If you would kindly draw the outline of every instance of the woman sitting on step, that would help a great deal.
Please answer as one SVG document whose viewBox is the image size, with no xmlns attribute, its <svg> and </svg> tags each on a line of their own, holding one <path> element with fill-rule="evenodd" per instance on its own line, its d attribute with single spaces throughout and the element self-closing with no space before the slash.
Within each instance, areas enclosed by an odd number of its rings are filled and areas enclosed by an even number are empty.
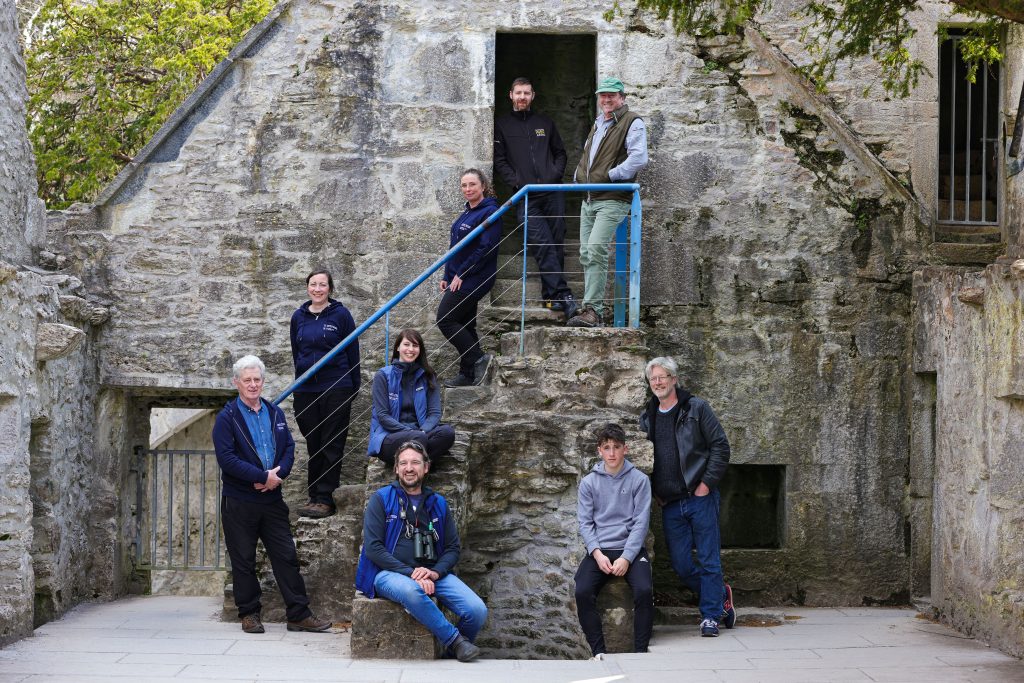
<svg viewBox="0 0 1024 683">
<path fill-rule="evenodd" d="M 441 400 L 436 375 L 427 359 L 427 351 L 420 331 L 409 328 L 401 331 L 397 336 L 392 355 L 392 364 L 381 368 L 374 377 L 372 388 L 372 411 L 368 455 L 378 457 L 393 469 L 395 452 L 398 446 L 407 441 L 416 440 L 426 447 L 433 468 L 454 443 L 455 431 L 450 425 L 438 424 L 441 417 Z"/>
</svg>

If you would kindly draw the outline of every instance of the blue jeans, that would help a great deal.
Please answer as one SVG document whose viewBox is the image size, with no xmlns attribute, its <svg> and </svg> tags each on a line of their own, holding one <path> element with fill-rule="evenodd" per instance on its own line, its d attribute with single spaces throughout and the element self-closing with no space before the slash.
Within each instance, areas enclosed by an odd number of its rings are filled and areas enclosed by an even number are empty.
<svg viewBox="0 0 1024 683">
<path fill-rule="evenodd" d="M 702 619 L 720 620 L 723 614 L 725 593 L 720 554 L 719 508 L 720 492 L 714 488 L 707 496 L 699 497 L 692 496 L 665 505 L 662 510 L 664 532 L 672 567 L 689 589 L 699 596 L 699 607 Z M 691 553 L 696 549 L 696 564 Z"/>
<path fill-rule="evenodd" d="M 474 641 L 487 618 L 487 608 L 481 599 L 454 574 L 449 574 L 435 582 L 435 594 L 439 601 L 459 618 L 458 628 L 447 621 L 440 609 L 410 576 L 382 569 L 374 579 L 374 588 L 378 596 L 386 598 L 402 605 L 408 613 L 425 626 L 445 647 L 449 647 L 460 634 L 470 641 Z"/>
</svg>

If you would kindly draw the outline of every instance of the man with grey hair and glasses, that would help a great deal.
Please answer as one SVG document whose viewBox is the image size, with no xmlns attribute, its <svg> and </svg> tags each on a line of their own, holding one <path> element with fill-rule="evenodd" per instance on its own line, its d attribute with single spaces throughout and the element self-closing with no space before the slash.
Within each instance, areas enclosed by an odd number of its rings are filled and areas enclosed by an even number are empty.
<svg viewBox="0 0 1024 683">
<path fill-rule="evenodd" d="M 733 606 L 731 587 L 724 582 L 720 556 L 719 487 L 728 466 L 730 449 L 726 435 L 710 405 L 678 385 L 678 366 L 671 357 L 657 357 L 647 364 L 645 374 L 653 396 L 640 416 L 640 426 L 654 446 L 654 465 L 651 477 L 654 498 L 662 508 L 663 528 L 672 567 L 689 589 L 698 595 L 701 618 L 700 630 L 703 637 L 718 637 L 720 623 L 730 630 L 735 626 L 736 616 Z"/>
<path fill-rule="evenodd" d="M 311 611 L 289 523 L 289 510 L 283 499 L 281 485 L 293 466 L 295 445 L 282 410 L 262 397 L 265 377 L 265 365 L 257 356 L 247 354 L 233 365 L 233 382 L 239 396 L 230 400 L 217 416 L 212 435 L 218 463 L 222 471 L 222 488 L 221 509 L 225 543 L 232 567 L 233 594 L 243 631 L 247 633 L 265 633 L 261 618 L 261 587 L 256 571 L 257 540 L 262 541 L 286 606 L 287 630 L 321 632 L 329 629 L 332 623 L 317 618 Z"/>
</svg>

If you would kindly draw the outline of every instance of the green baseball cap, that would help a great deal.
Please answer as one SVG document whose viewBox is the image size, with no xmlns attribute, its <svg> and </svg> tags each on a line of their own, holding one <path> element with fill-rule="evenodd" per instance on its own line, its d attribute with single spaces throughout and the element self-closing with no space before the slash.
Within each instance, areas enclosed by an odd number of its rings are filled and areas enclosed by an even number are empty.
<svg viewBox="0 0 1024 683">
<path fill-rule="evenodd" d="M 608 77 L 601 80 L 595 94 L 616 92 L 624 94 L 625 89 L 621 80 L 617 78 Z"/>
</svg>

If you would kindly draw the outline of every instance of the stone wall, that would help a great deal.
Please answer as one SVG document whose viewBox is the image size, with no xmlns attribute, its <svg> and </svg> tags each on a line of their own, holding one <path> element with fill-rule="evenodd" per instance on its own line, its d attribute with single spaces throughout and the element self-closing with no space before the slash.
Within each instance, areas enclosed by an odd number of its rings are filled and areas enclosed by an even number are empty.
<svg viewBox="0 0 1024 683">
<path fill-rule="evenodd" d="M 46 240 L 42 201 L 36 197 L 35 164 L 25 127 L 25 103 L 27 96 L 25 81 L 25 68 L 18 39 L 17 11 L 13 3 L 7 2 L 0 6 L 0 217 L 0 242 L 3 246 L 5 259 L 16 264 L 32 262 L 32 250 L 40 248 Z"/>
<path fill-rule="evenodd" d="M 449 218 L 458 210 L 457 174 L 466 165 L 489 166 L 494 102 L 495 31 L 596 34 L 597 75 L 618 75 L 627 83 L 629 105 L 648 121 L 652 162 L 644 174 L 643 324 L 650 353 L 677 356 L 688 387 L 710 400 L 731 439 L 734 464 L 785 468 L 779 549 L 727 549 L 726 571 L 742 603 L 836 605 L 906 602 L 928 572 L 931 519 L 927 464 L 913 457 L 909 447 L 923 436 L 909 428 L 928 396 L 910 371 L 911 273 L 931 257 L 928 206 L 934 206 L 935 81 L 926 76 L 909 102 L 890 102 L 861 93 L 876 75 L 862 64 L 843 69 L 831 97 L 815 96 L 787 62 L 802 60 L 788 2 L 773 9 L 763 34 L 699 39 L 675 35 L 667 24 L 629 11 L 609 24 L 592 3 L 529 4 L 291 0 L 276 7 L 93 207 L 65 214 L 50 225 L 50 237 L 76 276 L 108 297 L 114 313 L 99 341 L 99 383 L 153 396 L 225 390 L 231 361 L 251 350 L 267 360 L 272 386 L 284 386 L 291 374 L 286 321 L 304 295 L 303 276 L 311 267 L 327 263 L 334 271 L 339 297 L 362 321 L 445 249 Z M 570 458 L 581 442 L 562 433 L 576 419 L 570 408 L 556 409 L 526 436 L 514 418 L 491 446 L 511 455 L 537 446 Z M 428 324 L 437 298 L 433 279 L 396 312 L 391 325 Z M 659 600 L 672 605 L 686 599 L 659 552 Z M 916 50 L 933 60 L 936 3 L 924 11 Z M 569 474 L 555 468 L 556 492 L 539 507 L 564 511 Z M 382 352 L 380 331 L 363 340 L 367 376 Z M 551 556 L 554 574 L 564 579 L 565 558 Z M 1017 179 L 1006 194 L 1016 202 Z"/>
<path fill-rule="evenodd" d="M 935 386 L 931 418 L 935 437 L 931 444 L 935 479 L 935 523 L 933 547 L 931 593 L 933 605 L 943 620 L 1016 656 L 1024 656 L 1024 476 L 1020 450 L 1024 432 L 1024 310 L 1022 306 L 1024 262 L 1016 262 L 1015 269 L 996 264 L 979 273 L 928 268 L 915 275 L 914 358 L 913 370 Z"/>
<path fill-rule="evenodd" d="M 35 165 L 25 132 L 25 84 L 13 2 L 0 4 L 0 247 L 4 259 L 0 264 L 0 468 L 6 475 L 0 498 L 0 644 L 31 633 L 33 627 L 58 616 L 81 600 L 112 597 L 124 591 L 124 534 L 118 523 L 127 473 L 122 450 L 123 395 L 100 387 L 96 361 L 100 327 L 110 315 L 78 277 L 48 272 L 31 265 L 45 238 L 42 204 L 36 197 Z"/>
</svg>

